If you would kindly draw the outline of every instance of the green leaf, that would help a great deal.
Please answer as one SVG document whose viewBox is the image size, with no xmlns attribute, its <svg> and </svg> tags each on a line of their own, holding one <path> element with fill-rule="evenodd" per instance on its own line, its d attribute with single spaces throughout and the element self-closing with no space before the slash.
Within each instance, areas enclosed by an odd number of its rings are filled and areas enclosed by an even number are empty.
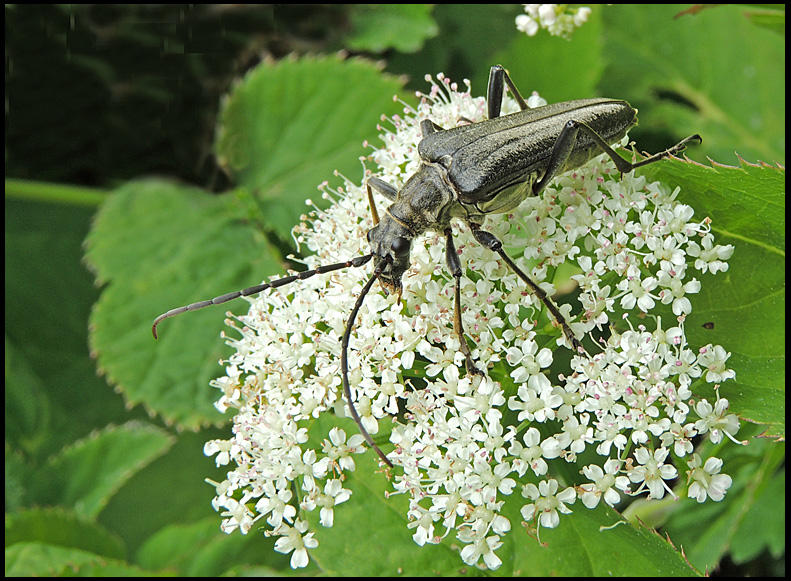
<svg viewBox="0 0 791 581">
<path fill-rule="evenodd" d="M 76 549 L 65 548 L 36 542 L 18 543 L 5 549 L 5 573 L 7 577 L 26 577 L 35 576 L 58 577 L 68 576 L 103 577 L 137 577 L 151 574 L 124 562 Z"/>
<path fill-rule="evenodd" d="M 742 7 L 721 5 L 695 14 L 676 17 L 680 9 L 675 5 L 614 5 L 604 9 L 606 51 L 611 58 L 603 84 L 610 96 L 629 100 L 640 112 L 640 126 L 631 135 L 642 148 L 653 148 L 655 144 L 645 145 L 642 136 L 646 131 L 670 133 L 659 141 L 667 142 L 694 133 L 702 134 L 704 140 L 701 152 L 715 159 L 732 163 L 735 150 L 751 161 L 783 162 L 785 153 L 785 46 L 783 37 L 768 34 L 745 19 Z"/>
<path fill-rule="evenodd" d="M 354 5 L 350 7 L 350 21 L 352 29 L 345 43 L 352 50 L 378 53 L 390 49 L 408 53 L 416 52 L 421 49 L 425 40 L 437 35 L 439 29 L 431 14 L 433 5 L 409 4 L 381 4 L 377 5 Z"/>
<path fill-rule="evenodd" d="M 215 518 L 218 536 L 224 536 L 219 530 L 220 517 L 213 509 L 211 503 L 215 490 L 205 479 L 219 482 L 226 478 L 227 467 L 217 467 L 213 459 L 205 456 L 202 449 L 208 440 L 228 437 L 228 427 L 224 430 L 210 428 L 195 432 L 182 432 L 173 446 L 130 478 L 118 492 L 114 494 L 100 515 L 102 524 L 114 531 L 121 531 L 128 546 L 135 550 L 145 543 L 150 537 L 169 525 L 195 522 L 210 516 Z"/>
<path fill-rule="evenodd" d="M 218 397 L 208 382 L 222 373 L 217 361 L 227 352 L 219 341 L 224 311 L 230 308 L 242 313 L 244 301 L 200 311 L 166 321 L 159 327 L 160 341 L 153 340 L 150 326 L 157 315 L 172 308 L 259 283 L 266 275 L 281 270 L 274 251 L 246 220 L 235 196 L 212 196 L 200 190 L 158 180 L 145 180 L 126 184 L 113 193 L 97 214 L 93 229 L 87 239 L 86 260 L 95 272 L 99 282 L 106 285 L 90 316 L 90 344 L 100 369 L 121 392 L 129 404 L 143 403 L 148 411 L 190 429 L 222 419 L 211 403 Z"/>
<path fill-rule="evenodd" d="M 728 271 L 713 278 L 711 274 L 700 276 L 703 291 L 693 299 L 693 311 L 685 325 L 690 344 L 701 347 L 709 343 L 720 344 L 732 355 L 727 365 L 736 371 L 736 379 L 722 384 L 721 394 L 730 401 L 730 409 L 744 419 L 769 425 L 771 434 L 783 435 L 785 430 L 785 174 L 781 169 L 743 162 L 739 168 L 717 164 L 711 166 L 675 161 L 663 161 L 641 171 L 672 186 L 681 185 L 680 201 L 689 204 L 700 217 L 708 215 L 712 220 L 712 230 L 719 245 L 732 244 L 735 248 Z M 703 326 L 713 322 L 713 330 Z"/>
<path fill-rule="evenodd" d="M 120 538 L 103 527 L 71 512 L 57 508 L 36 508 L 7 515 L 5 527 L 5 540 L 6 548 L 17 543 L 41 542 L 46 544 L 83 550 L 94 554 L 117 559 L 125 559 L 125 549 Z"/>
<path fill-rule="evenodd" d="M 784 37 L 785 33 L 785 9 L 784 5 L 777 5 L 777 8 L 770 7 L 760 8 L 752 8 L 745 12 L 745 16 L 754 24 L 772 31 Z"/>
<path fill-rule="evenodd" d="M 504 562 L 512 565 L 512 571 L 501 571 L 514 576 L 615 577 L 650 576 L 675 577 L 697 575 L 696 571 L 685 560 L 678 548 L 654 531 L 646 527 L 627 524 L 617 512 L 601 504 L 594 510 L 586 509 L 578 499 L 571 515 L 562 515 L 558 528 L 540 530 L 541 544 L 521 530 L 519 508 L 523 503 L 518 488 L 507 501 L 507 510 L 503 512 L 511 520 L 512 530 L 504 539 L 507 544 L 500 555 Z"/>
<path fill-rule="evenodd" d="M 55 457 L 48 464 L 39 481 L 44 482 L 57 503 L 73 508 L 78 515 L 88 518 L 96 517 L 114 493 L 133 475 L 168 449 L 174 441 L 173 437 L 162 430 L 153 426 L 131 422 L 119 427 L 112 426 L 78 442 Z"/>
<path fill-rule="evenodd" d="M 260 204 L 260 219 L 283 239 L 290 239 L 291 230 L 305 211 L 304 198 L 317 196 L 316 187 L 331 178 L 335 169 L 351 178 L 361 177 L 360 155 L 364 153 L 362 142 L 377 137 L 376 127 L 381 115 L 394 113 L 403 107 L 391 99 L 401 86 L 395 79 L 385 76 L 371 63 L 358 59 L 342 61 L 335 57 L 286 59 L 275 64 L 264 63 L 250 72 L 234 89 L 223 104 L 215 152 L 219 161 L 239 183 L 255 195 Z"/>
<path fill-rule="evenodd" d="M 75 439 L 83 436 L 96 426 L 128 419 L 129 414 L 118 397 L 97 374 L 88 352 L 88 314 L 98 295 L 90 274 L 80 262 L 83 252 L 82 245 L 95 209 L 56 203 L 31 202 L 6 199 L 5 204 L 5 263 L 7 276 L 5 281 L 6 361 L 6 401 L 7 441 L 27 454 L 27 459 L 39 463 Z"/>
<path fill-rule="evenodd" d="M 782 552 L 785 527 L 783 509 L 785 490 L 780 484 L 784 481 L 784 471 L 781 467 L 785 457 L 785 445 L 753 437 L 748 447 L 725 445 L 708 454 L 722 458 L 733 481 L 723 501 L 719 502 L 708 501 L 702 504 L 685 497 L 673 503 L 672 512 L 665 526 L 674 543 L 683 548 L 692 563 L 701 570 L 714 568 L 729 550 L 743 561 L 770 547 L 774 555 Z"/>
<path fill-rule="evenodd" d="M 50 424 L 51 406 L 47 393 L 46 387 L 36 373 L 24 350 L 14 344 L 7 335 L 5 342 L 6 418 L 6 443 L 17 446 L 29 454 L 37 451 L 45 442 Z"/>
<path fill-rule="evenodd" d="M 343 487 L 352 491 L 352 498 L 334 508 L 334 524 L 330 529 L 319 525 L 319 511 L 308 512 L 307 517 L 320 545 L 309 553 L 326 575 L 371 577 L 376 576 L 392 576 L 461 575 L 466 569 L 450 542 L 420 547 L 412 540 L 413 529 L 407 528 L 407 499 L 402 495 L 395 495 L 385 498 L 385 493 L 392 488 L 378 465 L 379 461 L 374 452 L 368 450 L 365 454 L 353 456 L 357 469 L 343 481 Z M 359 431 L 351 419 L 329 418 L 324 414 L 314 421 L 310 429 L 311 438 L 317 448 L 335 424 L 342 427 L 349 438 Z M 372 547 L 386 548 L 372 558 Z"/>
<path fill-rule="evenodd" d="M 229 535 L 220 532 L 218 516 L 214 515 L 194 523 L 170 525 L 150 536 L 139 550 L 136 561 L 142 566 L 152 570 L 165 569 L 175 570 L 180 576 L 218 576 L 246 565 L 260 565 L 266 563 L 271 567 L 271 572 L 286 575 L 291 572 L 288 563 L 288 557 L 274 551 L 274 538 L 266 537 L 258 531 L 256 526 L 246 536 L 236 531 Z"/>
<path fill-rule="evenodd" d="M 570 41 L 543 33 L 530 38 L 524 34 L 517 35 L 507 48 L 496 53 L 491 64 L 502 64 L 509 72 L 525 98 L 535 90 L 550 103 L 596 96 L 596 88 L 604 68 L 601 9 L 594 6 L 588 21 L 574 32 Z M 486 89 L 488 68 L 479 73 L 473 86 Z"/>
<path fill-rule="evenodd" d="M 426 90 L 426 84 L 423 79 L 426 74 L 434 75 L 442 71 L 460 85 L 464 77 L 473 80 L 473 89 L 478 94 L 477 88 L 485 92 L 486 84 L 478 84 L 477 75 L 486 75 L 493 64 L 497 64 L 491 57 L 518 34 L 513 20 L 520 11 L 520 5 L 486 4 L 436 4 L 433 9 L 433 17 L 440 28 L 440 35 L 427 40 L 422 50 L 417 54 L 388 53 L 388 71 L 396 71 L 408 76 L 411 89 Z"/>
<path fill-rule="evenodd" d="M 117 385 L 129 404 L 141 403 L 150 411 L 190 429 L 221 420 L 212 404 L 218 395 L 207 384 L 222 373 L 216 361 L 230 353 L 217 339 L 222 327 L 223 307 L 208 309 L 163 322 L 159 344 L 150 337 L 150 324 L 156 316 L 169 309 L 260 283 L 266 276 L 282 271 L 277 252 L 251 225 L 245 208 L 235 196 L 210 196 L 200 190 L 156 180 L 143 180 L 121 186 L 100 210 L 87 243 L 86 259 L 95 271 L 99 282 L 107 284 L 91 315 L 91 347 L 110 383 Z M 221 160 L 257 199 L 255 221 L 286 239 L 304 211 L 304 198 L 337 167 L 346 173 L 359 172 L 362 139 L 374 133 L 379 114 L 396 106 L 391 99 L 399 84 L 384 77 L 370 63 L 324 58 L 265 64 L 250 73 L 225 102 L 216 150 Z M 240 310 L 246 305 L 240 301 L 225 307 Z"/>
<path fill-rule="evenodd" d="M 754 497 L 752 505 L 742 521 L 738 534 L 734 536 L 730 549 L 731 556 L 735 563 L 743 563 L 758 557 L 762 551 L 768 550 L 773 557 L 780 558 L 785 552 L 785 510 L 786 490 L 785 470 L 781 469 L 778 473 L 770 475 L 766 480 L 765 487 Z M 784 455 L 784 444 L 777 453 Z"/>
<path fill-rule="evenodd" d="M 354 457 L 357 469 L 344 480 L 343 486 L 354 493 L 349 500 L 335 508 L 333 528 L 326 529 L 319 524 L 317 511 L 306 515 L 320 545 L 309 552 L 325 574 L 351 576 L 377 576 L 394 575 L 417 576 L 458 576 L 478 573 L 477 568 L 465 566 L 459 555 L 460 546 L 453 533 L 437 545 L 429 544 L 419 547 L 412 538 L 414 529 L 407 526 L 408 500 L 402 495 L 384 496 L 391 489 L 374 453 L 370 451 Z M 506 506 L 501 513 L 510 519 L 512 530 L 502 538 L 504 545 L 497 553 L 504 563 L 495 575 L 542 576 L 664 575 L 671 576 L 696 574 L 676 548 L 653 531 L 628 524 L 613 510 L 600 507 L 593 512 L 579 505 L 571 515 L 564 515 L 557 529 L 542 529 L 540 536 L 544 546 L 522 529 L 520 509 L 524 503 L 517 486 L 511 496 L 505 497 Z M 315 447 L 334 424 L 343 427 L 347 436 L 356 433 L 356 425 L 350 420 L 321 417 L 310 428 L 311 440 Z M 371 547 L 387 547 L 374 560 L 370 555 Z M 616 554 L 611 551 L 612 546 L 625 547 Z M 632 552 L 634 559 L 624 558 Z"/>
</svg>

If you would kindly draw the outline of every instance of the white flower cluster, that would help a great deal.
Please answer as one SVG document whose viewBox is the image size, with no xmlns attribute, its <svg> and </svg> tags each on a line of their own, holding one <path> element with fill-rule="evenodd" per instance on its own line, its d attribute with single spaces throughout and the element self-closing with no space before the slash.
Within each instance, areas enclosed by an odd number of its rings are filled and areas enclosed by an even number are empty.
<svg viewBox="0 0 791 581">
<path fill-rule="evenodd" d="M 534 36 L 540 28 L 546 29 L 550 35 L 569 39 L 575 28 L 582 26 L 588 19 L 592 9 L 585 7 L 574 8 L 567 5 L 545 4 L 523 4 L 525 14 L 518 15 L 515 20 L 517 29 L 529 36 Z"/>
<path fill-rule="evenodd" d="M 630 174 L 620 177 L 606 155 L 555 180 L 539 197 L 529 198 L 509 216 L 491 216 L 484 227 L 498 237 L 518 265 L 538 281 L 550 280 L 558 265 L 573 264 L 581 307 L 559 306 L 578 336 L 601 337 L 588 355 L 574 354 L 569 367 L 553 382 L 554 350 L 566 341 L 519 278 L 489 250 L 477 244 L 465 224 L 452 224 L 465 273 L 462 279 L 463 323 L 485 377 L 465 375 L 453 324 L 454 286 L 445 266 L 443 235 L 429 232 L 415 240 L 401 298 L 372 291 L 365 300 L 350 342 L 348 357 L 353 398 L 365 428 L 383 442 L 389 433 L 394 492 L 409 496 L 409 526 L 418 545 L 440 542 L 453 532 L 464 563 L 496 569 L 501 562 L 496 552 L 513 523 L 502 513 L 507 499 L 520 498 L 521 516 L 534 527 L 554 528 L 578 498 L 588 509 L 646 491 L 650 498 L 663 498 L 686 463 L 688 497 L 721 500 L 731 482 L 718 458 L 702 459 L 693 446 L 705 435 L 713 442 L 735 435 L 740 425 L 714 387 L 714 404 L 703 397 L 707 382 L 717 384 L 735 376 L 725 365 L 730 354 L 718 345 L 692 350 L 685 339 L 684 320 L 701 285 L 690 273 L 724 271 L 734 247 L 715 245 L 707 220 L 694 222 L 692 209 L 676 200 L 679 192 Z M 247 531 L 260 519 L 278 539 L 274 549 L 291 554 L 292 567 L 304 566 L 317 541 L 308 523 L 308 513 L 319 510 L 318 525 L 332 526 L 335 505 L 352 500 L 343 485 L 346 473 L 355 469 L 353 455 L 364 451 L 363 438 L 335 428 L 310 440 L 309 429 L 325 414 L 345 415 L 339 369 L 341 338 L 352 306 L 371 270 L 370 266 L 331 272 L 250 298 L 250 312 L 232 324 L 236 337 L 227 341 L 237 351 L 226 364 L 226 375 L 212 382 L 222 393 L 216 407 L 236 409 L 233 438 L 206 443 L 205 452 L 231 468 L 225 481 L 216 484 L 215 506 L 223 518 L 222 529 Z M 395 119 L 382 136 L 385 146 L 371 154 L 380 176 L 398 188 L 416 169 L 420 119 L 429 118 L 444 128 L 485 118 L 485 99 L 473 98 L 440 75 L 418 107 Z M 366 232 L 373 226 L 364 190 L 348 181 L 335 192 L 322 188 L 333 203 L 295 230 L 296 240 L 314 253 L 303 260 L 309 269 L 367 253 Z M 584 479 L 574 486 L 557 476 L 552 464 L 573 461 L 590 449 L 600 460 L 578 468 Z M 669 329 L 649 311 L 668 304 L 677 318 Z M 645 319 L 635 330 L 629 321 L 634 314 Z M 552 296 L 555 286 L 545 281 L 541 285 Z M 518 110 L 509 100 L 503 114 Z"/>
</svg>

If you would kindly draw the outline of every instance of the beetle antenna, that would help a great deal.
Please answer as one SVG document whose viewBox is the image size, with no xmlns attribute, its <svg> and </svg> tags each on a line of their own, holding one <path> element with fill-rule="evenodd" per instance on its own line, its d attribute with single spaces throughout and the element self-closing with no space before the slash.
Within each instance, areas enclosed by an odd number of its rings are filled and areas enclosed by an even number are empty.
<svg viewBox="0 0 791 581">
<path fill-rule="evenodd" d="M 213 305 L 220 304 L 244 296 L 255 294 L 270 288 L 275 288 L 286 285 L 292 282 L 309 278 L 315 275 L 330 272 L 349 267 L 358 267 L 367 263 L 375 255 L 367 254 L 347 261 L 328 265 L 324 265 L 292 275 L 222 295 L 209 300 L 200 301 L 187 305 L 172 309 L 158 316 L 152 326 L 152 332 L 155 339 L 157 338 L 157 326 L 163 320 L 188 311 L 192 311 Z"/>
<path fill-rule="evenodd" d="M 379 448 L 363 425 L 354 405 L 352 399 L 350 385 L 348 377 L 348 346 L 351 333 L 357 314 L 363 303 L 365 297 L 370 290 L 375 281 L 380 277 L 383 266 L 391 261 L 392 257 L 386 256 L 382 263 L 378 264 L 374 272 L 362 290 L 349 317 L 342 339 L 341 364 L 342 379 L 344 395 L 351 415 L 363 436 L 368 444 L 389 467 L 393 467 L 392 463 Z"/>
</svg>

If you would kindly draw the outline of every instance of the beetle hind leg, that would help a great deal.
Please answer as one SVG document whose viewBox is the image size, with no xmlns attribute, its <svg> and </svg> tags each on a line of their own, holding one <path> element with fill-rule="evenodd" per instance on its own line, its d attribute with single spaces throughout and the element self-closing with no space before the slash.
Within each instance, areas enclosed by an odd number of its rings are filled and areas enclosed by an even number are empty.
<svg viewBox="0 0 791 581">
<path fill-rule="evenodd" d="M 483 230 L 477 224 L 470 224 L 474 236 L 479 243 L 500 255 L 502 259 L 525 283 L 547 308 L 555 322 L 562 330 L 566 340 L 574 351 L 580 353 L 585 352 L 581 342 L 577 338 L 563 315 L 543 289 L 515 264 L 502 247 L 502 242 L 492 234 Z"/>
<path fill-rule="evenodd" d="M 580 131 L 588 135 L 602 152 L 607 154 L 612 160 L 621 174 L 627 173 L 637 168 L 680 153 L 691 143 L 702 143 L 701 137 L 696 134 L 690 136 L 664 151 L 653 155 L 639 162 L 632 163 L 621 157 L 593 128 L 581 121 L 571 120 L 566 123 L 554 144 L 544 175 L 533 186 L 533 195 L 538 195 L 550 181 L 560 173 L 574 150 L 577 142 L 577 137 Z"/>
<path fill-rule="evenodd" d="M 697 134 L 693 134 L 666 150 L 650 156 L 639 162 L 632 164 L 631 170 L 658 161 L 667 157 L 674 156 L 684 151 L 689 143 L 693 143 L 698 144 L 702 143 L 702 138 Z"/>
</svg>

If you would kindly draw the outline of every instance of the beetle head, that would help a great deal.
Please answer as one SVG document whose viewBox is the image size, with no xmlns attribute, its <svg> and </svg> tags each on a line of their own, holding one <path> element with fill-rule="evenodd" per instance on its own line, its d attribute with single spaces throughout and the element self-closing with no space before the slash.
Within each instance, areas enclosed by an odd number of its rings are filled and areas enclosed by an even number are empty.
<svg viewBox="0 0 791 581">
<path fill-rule="evenodd" d="M 367 238 L 371 246 L 371 250 L 375 257 L 375 267 L 381 271 L 379 278 L 381 285 L 387 293 L 394 292 L 400 295 L 402 287 L 401 281 L 403 274 L 410 266 L 409 258 L 413 235 L 406 225 L 395 219 L 389 213 L 384 216 L 382 221 L 368 232 Z"/>
</svg>

